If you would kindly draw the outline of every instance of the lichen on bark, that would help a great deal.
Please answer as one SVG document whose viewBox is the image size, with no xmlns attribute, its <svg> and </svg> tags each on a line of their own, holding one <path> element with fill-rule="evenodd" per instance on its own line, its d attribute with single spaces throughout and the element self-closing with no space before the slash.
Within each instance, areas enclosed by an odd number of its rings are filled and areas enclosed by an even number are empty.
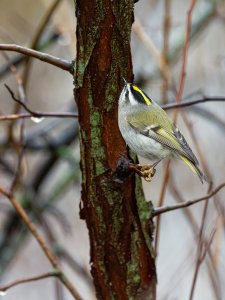
<svg viewBox="0 0 225 300">
<path fill-rule="evenodd" d="M 89 232 L 91 260 L 91 270 L 98 299 L 142 299 L 147 290 L 154 300 L 156 279 L 154 260 L 151 249 L 151 237 L 152 233 L 151 212 L 143 196 L 140 180 L 133 175 L 128 176 L 119 181 L 113 175 L 121 155 L 128 155 L 127 149 L 118 128 L 117 113 L 118 100 L 122 87 L 122 76 L 132 81 L 132 67 L 130 49 L 130 33 L 133 20 L 133 2 L 129 0 L 114 1 L 108 0 L 76 0 L 77 29 L 77 58 L 74 79 L 75 87 L 74 92 L 79 114 L 81 155 L 82 187 L 82 203 L 81 216 L 85 219 Z"/>
</svg>

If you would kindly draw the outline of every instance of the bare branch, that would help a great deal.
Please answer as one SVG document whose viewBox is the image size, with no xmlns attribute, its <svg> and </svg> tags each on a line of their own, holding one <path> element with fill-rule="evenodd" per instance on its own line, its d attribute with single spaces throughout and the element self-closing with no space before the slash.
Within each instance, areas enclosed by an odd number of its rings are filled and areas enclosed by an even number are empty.
<svg viewBox="0 0 225 300">
<path fill-rule="evenodd" d="M 69 112 L 62 112 L 64 113 L 56 112 L 41 112 L 32 110 L 28 107 L 27 111 L 30 111 L 30 113 L 22 113 L 18 114 L 2 115 L 0 117 L 0 121 L 13 121 L 25 118 L 37 117 L 38 118 L 46 117 L 55 118 L 78 118 L 78 114 L 77 113 Z M 177 103 L 171 103 L 162 105 L 162 109 L 168 110 L 176 108 L 182 108 L 194 105 L 200 103 L 211 102 L 225 102 L 225 98 L 221 97 L 205 97 L 207 98 L 203 98 L 194 100 L 187 100 Z M 17 99 L 16 101 L 18 102 L 21 100 Z"/>
<path fill-rule="evenodd" d="M 56 270 L 56 271 L 60 273 L 59 278 L 60 280 L 67 288 L 74 297 L 74 298 L 78 300 L 82 300 L 82 299 L 78 292 L 61 269 L 56 258 L 39 234 L 36 228 L 32 222 L 30 218 L 24 209 L 12 194 L 8 192 L 0 186 L 0 193 L 1 193 L 6 197 L 7 197 L 17 212 L 21 219 L 26 225 L 29 230 L 32 234 L 42 249 L 48 259 L 52 265 Z"/>
<path fill-rule="evenodd" d="M 191 20 L 192 14 L 196 1 L 197 0 L 191 0 L 190 6 L 187 14 L 186 25 L 186 32 L 185 39 L 182 51 L 182 55 L 181 68 L 180 74 L 179 83 L 176 95 L 176 102 L 180 102 L 183 94 L 184 84 L 185 84 L 186 72 L 186 68 L 188 52 L 189 42 L 191 31 Z M 178 110 L 176 110 L 173 115 L 173 122 L 176 123 L 178 115 Z"/>
<path fill-rule="evenodd" d="M 168 110 L 176 108 L 181 108 L 194 105 L 196 104 L 208 102 L 225 102 L 225 98 L 224 97 L 220 97 L 217 96 L 213 97 L 205 97 L 197 99 L 189 100 L 184 100 L 180 102 L 177 102 L 165 104 L 161 106 L 163 109 Z"/>
<path fill-rule="evenodd" d="M 25 61 L 26 57 L 26 56 L 19 54 L 18 54 L 11 58 L 9 62 L 5 65 L 0 66 L 0 79 L 7 75 L 12 65 L 17 66 L 21 65 L 21 63 Z M 49 46 L 50 46 L 55 43 L 56 40 L 61 36 L 61 32 L 59 32 L 56 28 L 54 31 L 50 33 L 49 37 L 46 38 L 38 47 L 38 49 L 34 49 L 40 51 Z M 12 43 L 14 43 L 13 41 Z"/>
<path fill-rule="evenodd" d="M 23 168 L 22 168 L 24 160 L 23 161 L 24 155 L 24 146 L 23 148 L 24 140 L 25 121 L 24 118 L 20 124 L 19 137 L 19 143 L 17 149 L 18 154 L 17 165 L 14 174 L 10 189 L 10 192 L 13 193 L 16 188 L 18 183 L 19 183 L 23 176 L 22 175 Z M 14 75 L 17 85 L 18 92 L 20 101 L 21 103 L 25 103 L 26 101 L 26 97 L 25 93 L 22 79 L 17 69 L 13 64 L 10 68 L 13 75 Z M 8 128 L 8 140 L 10 140 L 11 136 L 13 141 L 14 141 L 13 134 L 13 124 L 11 123 Z M 10 60 L 7 54 L 3 52 L 3 56 L 5 56 L 6 60 Z M 17 111 L 17 109 L 15 106 L 15 110 Z"/>
<path fill-rule="evenodd" d="M 219 293 L 219 289 L 218 284 L 219 286 L 218 280 L 216 280 L 216 270 L 211 249 L 209 247 L 208 252 L 209 260 L 206 260 L 206 263 L 211 282 L 211 285 L 213 289 L 216 298 L 214 299 L 220 299 Z M 183 211 L 192 228 L 192 231 L 195 237 L 195 240 L 198 241 L 199 239 L 199 227 L 195 219 L 191 210 L 192 209 L 185 208 Z M 171 191 L 175 198 L 177 202 L 182 203 L 184 202 L 183 197 L 178 188 L 175 184 L 173 176 L 171 176 L 170 181 L 170 185 Z M 203 236 L 202 238 L 202 242 L 207 246 L 209 244 L 207 239 Z M 219 204 L 219 202 L 215 200 L 214 204 Z M 214 196 L 214 200 L 215 198 L 215 194 Z M 221 212 L 222 214 L 222 209 Z"/>
<path fill-rule="evenodd" d="M 183 92 L 184 83 L 185 79 L 185 74 L 187 57 L 189 41 L 190 36 L 191 22 L 191 17 L 193 9 L 195 4 L 195 0 L 191 0 L 191 2 L 187 17 L 186 26 L 186 34 L 185 41 L 183 46 L 182 59 L 182 63 L 180 76 L 178 90 L 176 94 L 176 102 L 180 102 Z M 170 174 L 169 167 L 169 163 L 167 163 L 165 170 L 162 187 L 161 189 L 159 202 L 162 203 L 158 205 L 162 205 L 164 203 L 164 199 L 165 193 L 167 187 L 168 181 Z M 156 225 L 155 246 L 155 250 L 157 253 L 158 244 L 160 229 L 160 216 L 159 216 L 156 221 Z M 173 114 L 173 122 L 176 123 L 177 118 L 178 114 L 178 110 L 175 110 Z"/>
<path fill-rule="evenodd" d="M 166 73 L 169 74 L 169 61 L 168 57 L 169 51 L 169 39 L 171 24 L 170 10 L 171 8 L 171 1 L 169 0 L 164 0 L 164 10 L 163 29 L 163 47 L 161 55 L 163 58 L 165 62 Z M 163 75 L 162 82 L 162 100 L 164 104 L 168 102 L 168 98 L 169 78 L 164 75 L 166 74 L 161 74 Z"/>
<path fill-rule="evenodd" d="M 42 112 L 31 110 L 27 105 L 17 98 L 16 98 L 14 93 L 11 89 L 7 84 L 4 84 L 7 89 L 9 92 L 13 100 L 20 104 L 28 113 L 5 115 L 0 116 L 0 121 L 16 120 L 26 118 L 35 117 L 39 118 L 46 117 L 71 118 L 78 118 L 78 114 L 70 112 L 58 113 L 60 112 Z M 169 110 L 175 108 L 181 108 L 194 105 L 196 104 L 214 101 L 219 102 L 225 102 L 225 98 L 216 96 L 214 97 L 207 97 L 191 100 L 185 100 L 180 102 L 176 102 L 162 105 L 161 107 L 166 110 Z"/>
<path fill-rule="evenodd" d="M 223 188 L 225 187 L 225 183 L 221 183 L 216 189 L 215 188 L 212 192 L 205 196 L 197 199 L 184 202 L 184 203 L 168 206 L 159 207 L 154 209 L 153 217 L 154 217 L 161 214 L 171 211 L 179 209 L 184 208 L 202 201 L 209 199 L 217 193 Z"/>
<path fill-rule="evenodd" d="M 158 62 L 160 70 L 162 73 L 164 78 L 167 78 L 168 82 L 170 79 L 170 73 L 169 75 L 167 64 L 164 58 L 152 40 L 148 35 L 137 18 L 135 18 L 135 22 L 133 25 L 133 29 L 137 36 L 142 42 L 145 46 L 149 52 L 155 59 Z"/>
<path fill-rule="evenodd" d="M 32 110 L 23 102 L 19 99 L 15 97 L 14 93 L 11 89 L 7 84 L 4 84 L 6 88 L 9 92 L 13 100 L 21 105 L 28 113 L 29 114 L 23 113 L 19 114 L 15 114 L 4 116 L 0 116 L 0 120 L 16 120 L 26 118 L 35 117 L 39 118 L 46 117 L 57 117 L 72 118 L 76 118 L 79 116 L 75 113 L 69 112 L 62 113 L 54 112 L 41 112 Z"/>
<path fill-rule="evenodd" d="M 199 256 L 199 261 L 201 264 L 204 260 L 206 256 L 207 252 L 209 252 L 211 244 L 212 244 L 216 231 L 216 228 L 214 228 L 213 231 L 212 231 L 208 241 L 205 243 L 204 244 L 205 248 L 204 246 L 203 252 L 201 256 L 200 258 Z"/>
<path fill-rule="evenodd" d="M 72 75 L 73 71 L 73 63 L 69 61 L 53 56 L 52 55 L 41 52 L 25 47 L 14 44 L 0 44 L 0 50 L 7 51 L 11 51 L 20 53 L 40 60 L 55 66 L 59 68 L 67 71 L 71 73 Z"/>
<path fill-rule="evenodd" d="M 43 34 L 47 26 L 50 21 L 51 17 L 57 8 L 61 1 L 62 0 L 54 0 L 54 1 L 49 7 L 43 18 L 42 18 L 40 23 L 38 26 L 32 41 L 31 44 L 30 48 L 34 50 L 38 50 L 38 45 Z M 31 67 L 31 57 L 27 57 L 25 62 L 25 66 L 23 74 L 23 79 L 24 85 L 25 91 L 27 86 L 27 85 Z"/>
<path fill-rule="evenodd" d="M 160 192 L 159 200 L 158 202 L 158 206 L 160 206 L 164 203 L 165 195 L 167 187 L 169 181 L 170 173 L 170 161 L 169 159 L 166 163 L 165 161 L 165 168 L 162 185 Z M 161 220 L 160 216 L 158 216 L 156 222 L 155 240 L 154 247 L 156 253 L 157 253 L 159 241 L 160 228 Z"/>
<path fill-rule="evenodd" d="M 186 33 L 185 40 L 182 52 L 182 61 L 180 77 L 178 89 L 176 96 L 176 101 L 180 101 L 183 93 L 184 84 L 185 82 L 186 72 L 187 54 L 189 45 L 191 29 L 191 20 L 192 14 L 196 1 L 197 0 L 191 0 L 190 8 L 189 9 L 187 14 L 186 27 Z"/>
<path fill-rule="evenodd" d="M 34 117 L 41 118 L 45 117 L 52 118 L 78 118 L 78 116 L 76 113 L 68 112 L 61 113 L 57 112 L 35 112 L 35 114 L 25 113 L 16 114 L 6 115 L 0 115 L 0 121 L 15 121 L 20 119 L 24 119 Z"/>
<path fill-rule="evenodd" d="M 38 118 L 46 117 L 51 118 L 78 118 L 78 114 L 77 113 L 69 112 L 62 112 L 64 113 L 56 112 L 42 112 L 36 111 L 29 109 L 30 112 L 32 111 L 32 113 L 25 113 L 16 114 L 4 115 L 0 115 L 0 121 L 14 121 L 25 118 L 37 117 Z M 162 106 L 163 109 L 167 110 L 175 108 L 181 108 L 199 103 L 211 101 L 225 102 L 225 98 L 215 97 L 211 99 L 208 98 L 195 100 L 185 101 L 184 101 L 177 103 L 173 103 L 167 104 Z"/>
<path fill-rule="evenodd" d="M 45 273 L 40 275 L 29 277 L 17 280 L 14 281 L 2 287 L 0 287 L 0 292 L 5 292 L 11 288 L 21 284 L 31 282 L 45 279 L 49 277 L 58 277 L 60 276 L 60 272 L 56 271 L 52 271 L 52 272 Z"/>
</svg>

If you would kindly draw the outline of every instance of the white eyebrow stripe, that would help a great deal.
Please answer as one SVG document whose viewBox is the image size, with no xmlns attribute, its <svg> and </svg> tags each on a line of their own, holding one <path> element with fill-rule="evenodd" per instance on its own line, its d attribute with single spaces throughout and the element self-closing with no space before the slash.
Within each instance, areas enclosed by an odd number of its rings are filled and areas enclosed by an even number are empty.
<svg viewBox="0 0 225 300">
<path fill-rule="evenodd" d="M 129 100 L 131 105 L 137 105 L 138 103 L 136 99 L 135 99 L 131 90 L 130 84 L 128 87 L 129 96 Z"/>
</svg>

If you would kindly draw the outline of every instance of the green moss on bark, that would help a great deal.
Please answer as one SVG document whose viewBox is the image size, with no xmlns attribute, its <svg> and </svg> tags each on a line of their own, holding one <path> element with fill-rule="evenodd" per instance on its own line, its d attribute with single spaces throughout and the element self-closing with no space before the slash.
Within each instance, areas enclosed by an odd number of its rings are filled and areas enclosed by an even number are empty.
<svg viewBox="0 0 225 300">
<path fill-rule="evenodd" d="M 92 273 L 98 299 L 137 299 L 137 292 L 148 287 L 154 295 L 155 287 L 155 278 L 154 259 L 151 254 L 150 236 L 147 231 L 151 229 L 150 222 L 151 214 L 143 196 L 140 179 L 136 180 L 134 175 L 128 176 L 122 181 L 112 175 L 122 154 L 128 154 L 125 144 L 118 129 L 117 112 L 119 95 L 123 87 L 122 75 L 130 82 L 132 78 L 132 69 L 130 49 L 130 33 L 133 20 L 133 0 L 114 1 L 108 0 L 77 0 L 77 59 L 75 75 L 75 95 L 79 112 L 81 153 L 83 214 L 89 231 L 91 254 Z"/>
</svg>

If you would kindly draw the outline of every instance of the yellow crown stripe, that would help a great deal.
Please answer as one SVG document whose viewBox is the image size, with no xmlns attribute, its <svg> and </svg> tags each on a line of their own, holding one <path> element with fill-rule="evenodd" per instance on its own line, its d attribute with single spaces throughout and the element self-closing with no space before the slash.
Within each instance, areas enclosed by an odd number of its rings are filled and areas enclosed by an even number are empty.
<svg viewBox="0 0 225 300">
<path fill-rule="evenodd" d="M 152 103 L 150 99 L 142 92 L 142 90 L 137 87 L 138 86 L 133 85 L 133 89 L 140 93 L 144 99 L 146 103 L 146 104 L 150 106 Z"/>
</svg>

